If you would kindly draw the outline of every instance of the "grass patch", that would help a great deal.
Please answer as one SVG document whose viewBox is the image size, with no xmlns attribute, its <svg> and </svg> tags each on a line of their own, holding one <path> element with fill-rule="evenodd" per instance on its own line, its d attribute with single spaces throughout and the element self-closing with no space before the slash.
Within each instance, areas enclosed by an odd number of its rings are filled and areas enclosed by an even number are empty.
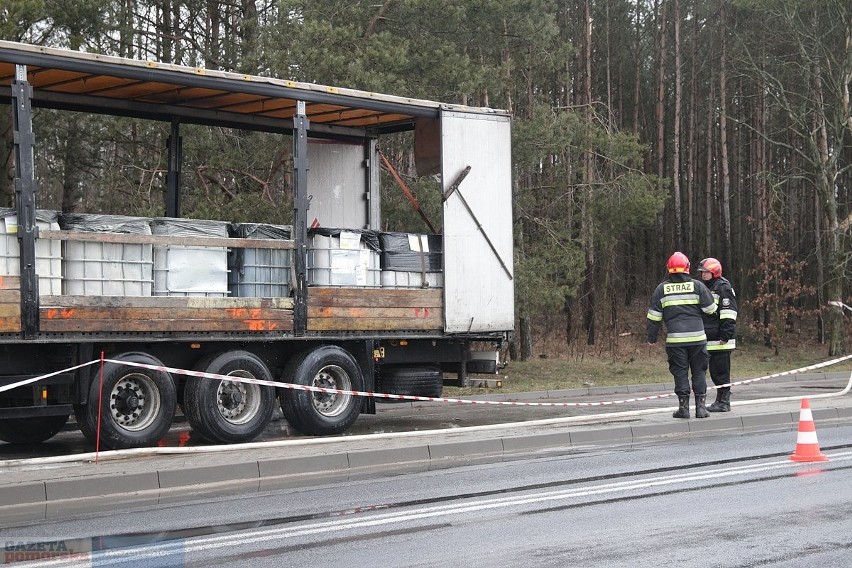
<svg viewBox="0 0 852 568">
<path fill-rule="evenodd" d="M 502 380 L 503 388 L 468 388 L 446 387 L 443 395 L 452 397 L 494 393 L 523 392 L 581 388 L 593 386 L 609 386 L 662 383 L 674 385 L 673 380 L 668 370 L 664 346 L 660 343 L 653 347 L 644 346 L 624 355 L 602 355 L 577 357 L 540 358 L 527 361 L 512 361 L 496 375 L 472 375 L 473 378 L 498 378 Z M 734 351 L 732 357 L 732 376 L 734 380 L 754 378 L 804 367 L 829 360 L 826 346 L 795 347 L 785 348 L 777 351 L 758 345 L 744 345 Z M 811 372 L 829 372 L 852 371 L 852 358 L 849 360 Z M 709 372 L 706 378 L 710 383 Z"/>
</svg>

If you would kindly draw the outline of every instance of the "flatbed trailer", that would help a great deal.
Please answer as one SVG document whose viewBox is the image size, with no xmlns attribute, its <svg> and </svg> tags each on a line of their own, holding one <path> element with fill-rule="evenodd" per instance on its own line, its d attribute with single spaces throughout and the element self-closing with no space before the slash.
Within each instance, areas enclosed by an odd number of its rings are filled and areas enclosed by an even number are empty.
<svg viewBox="0 0 852 568">
<path fill-rule="evenodd" d="M 309 435 L 341 434 L 363 413 L 375 413 L 375 397 L 345 394 L 349 391 L 431 396 L 439 394 L 448 372 L 456 384 L 465 384 L 468 372 L 496 372 L 496 352 L 513 331 L 514 319 L 510 120 L 506 112 L 240 74 L 104 56 L 0 41 L 0 100 L 12 113 L 15 157 L 15 207 L 6 224 L 5 243 L 16 255 L 0 269 L 0 437 L 8 443 L 38 443 L 56 434 L 73 414 L 86 437 L 116 449 L 154 445 L 167 431 L 179 407 L 194 430 L 214 443 L 250 441 L 267 427 L 277 403 L 293 427 Z M 181 124 L 193 124 L 268 132 L 292 138 L 294 207 L 288 238 L 275 238 L 66 230 L 38 219 L 32 108 L 36 107 L 170 122 L 165 217 L 140 220 L 154 227 L 181 219 Z M 420 164 L 440 176 L 443 221 L 440 235 L 405 235 L 420 266 L 406 271 L 385 263 L 384 249 L 364 244 L 381 231 L 378 142 L 384 135 L 413 130 Z M 83 245 L 97 249 L 139 247 L 154 254 L 153 280 L 146 272 L 144 286 L 131 292 L 91 292 L 68 267 L 70 250 Z M 272 285 L 283 292 L 236 296 L 216 283 L 216 293 L 197 292 L 194 272 L 229 271 L 233 251 L 285 255 L 289 262 Z M 182 252 L 199 259 L 197 266 L 155 266 L 158 256 Z M 61 274 L 50 274 L 38 251 L 59 242 Z M 229 255 L 227 270 L 203 260 L 208 250 Z M 271 387 L 270 382 L 329 388 L 342 393 Z M 230 377 L 234 380 L 185 375 L 174 368 Z M 427 237 L 441 249 L 428 258 Z M 111 363 L 85 365 L 102 357 Z"/>
</svg>

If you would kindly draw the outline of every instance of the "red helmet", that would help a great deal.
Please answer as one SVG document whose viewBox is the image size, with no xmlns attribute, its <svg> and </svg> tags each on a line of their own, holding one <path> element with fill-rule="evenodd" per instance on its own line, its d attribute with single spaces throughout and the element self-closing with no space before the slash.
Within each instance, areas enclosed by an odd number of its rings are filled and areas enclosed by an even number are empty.
<svg viewBox="0 0 852 568">
<path fill-rule="evenodd" d="M 722 275 L 722 266 L 719 260 L 711 257 L 701 260 L 697 269 L 700 272 L 710 272 L 713 278 L 720 278 Z"/>
<path fill-rule="evenodd" d="M 668 259 L 667 266 L 668 273 L 688 273 L 690 269 L 690 262 L 687 256 L 681 252 L 676 252 Z"/>
</svg>

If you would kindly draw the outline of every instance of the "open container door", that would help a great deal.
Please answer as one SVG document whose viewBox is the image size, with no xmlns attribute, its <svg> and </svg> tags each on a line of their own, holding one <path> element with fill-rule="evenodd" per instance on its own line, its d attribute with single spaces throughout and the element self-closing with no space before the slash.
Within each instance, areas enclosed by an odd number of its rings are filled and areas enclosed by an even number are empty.
<svg viewBox="0 0 852 568">
<path fill-rule="evenodd" d="M 337 142 L 325 140 L 308 140 L 308 157 L 310 165 L 307 186 L 310 203 L 307 220 L 308 227 L 378 229 L 379 225 L 378 205 L 379 201 L 378 182 L 370 177 L 378 173 L 376 152 L 372 150 L 375 146 L 375 140 L 365 139 L 362 144 Z"/>
<path fill-rule="evenodd" d="M 444 228 L 444 252 L 445 331 L 452 333 L 503 331 L 514 329 L 513 243 L 510 120 L 508 116 L 444 111 L 441 115 L 441 146 Z M 454 190 L 454 185 L 463 174 L 462 180 Z"/>
</svg>

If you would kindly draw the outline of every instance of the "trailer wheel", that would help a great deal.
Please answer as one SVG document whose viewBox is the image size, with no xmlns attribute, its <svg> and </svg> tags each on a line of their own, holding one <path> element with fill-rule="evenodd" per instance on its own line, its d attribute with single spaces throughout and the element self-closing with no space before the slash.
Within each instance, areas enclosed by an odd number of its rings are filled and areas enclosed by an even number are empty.
<svg viewBox="0 0 852 568">
<path fill-rule="evenodd" d="M 361 405 L 361 397 L 347 394 L 331 393 L 287 389 L 281 396 L 281 409 L 289 424 L 304 434 L 313 435 L 329 435 L 342 433 L 352 425 L 359 416 Z M 327 345 L 292 356 L 283 371 L 283 381 L 295 384 L 341 390 L 363 390 L 363 377 L 359 366 L 352 355 L 338 346 Z"/>
<path fill-rule="evenodd" d="M 174 417 L 176 405 L 176 394 L 174 382 L 167 372 L 106 362 L 103 373 L 102 415 L 100 425 L 101 443 L 111 448 L 118 449 L 152 446 L 167 433 Z M 93 444 L 96 440 L 98 423 L 98 402 L 100 398 L 100 380 L 98 376 L 91 384 L 88 403 L 77 412 L 81 431 Z M 117 356 L 112 359 L 158 366 L 164 366 L 157 358 L 141 352 L 128 352 Z"/>
<path fill-rule="evenodd" d="M 187 420 L 195 431 L 214 442 L 233 443 L 246 442 L 254 439 L 267 427 L 273 415 L 276 395 L 274 387 L 264 386 L 233 381 L 194 377 L 189 377 L 186 382 L 183 407 Z M 216 374 L 268 381 L 274 380 L 265 363 L 250 352 L 242 351 L 228 351 L 202 359 L 196 366 L 196 370 Z"/>
<path fill-rule="evenodd" d="M 27 418 L 13 418 L 0 420 L 0 439 L 11 444 L 36 444 L 49 439 L 59 432 L 67 422 L 69 418 L 69 414 Z"/>
<path fill-rule="evenodd" d="M 88 420 L 88 409 L 87 405 L 80 405 L 76 404 L 73 406 L 74 412 L 73 412 L 77 426 L 86 439 L 93 443 L 95 439 L 96 435 L 93 427 L 90 427 Z"/>
<path fill-rule="evenodd" d="M 392 394 L 428 397 L 440 397 L 443 389 L 443 374 L 439 366 L 425 365 L 421 366 L 389 365 L 384 367 L 379 371 L 378 382 L 378 390 L 383 393 Z M 405 400 L 376 397 L 377 402 L 405 402 Z"/>
</svg>

